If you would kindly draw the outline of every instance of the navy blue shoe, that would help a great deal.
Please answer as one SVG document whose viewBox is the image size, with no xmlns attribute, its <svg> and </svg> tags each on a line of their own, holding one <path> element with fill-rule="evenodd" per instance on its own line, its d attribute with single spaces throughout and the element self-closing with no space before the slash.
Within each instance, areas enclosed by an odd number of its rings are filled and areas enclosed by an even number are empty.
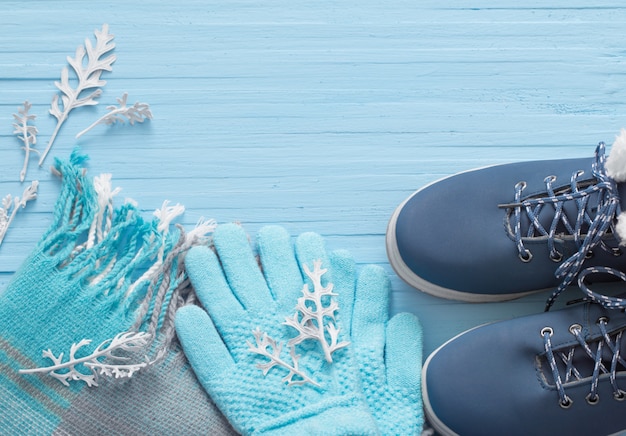
<svg viewBox="0 0 626 436">
<path fill-rule="evenodd" d="M 619 243 L 626 240 L 626 231 L 620 229 L 617 218 L 621 211 L 620 204 L 626 205 L 626 175 L 619 172 L 620 167 L 626 169 L 626 130 L 614 143 L 610 156 L 606 158 L 604 143 L 599 143 L 594 158 L 586 158 L 525 162 L 494 166 L 462 173 L 442 179 L 415 192 L 395 210 L 389 222 L 386 238 L 387 251 L 390 263 L 398 275 L 411 286 L 430 294 L 445 298 L 471 302 L 489 302 L 509 300 L 547 289 L 555 290 L 547 306 L 571 283 L 583 267 L 604 265 L 626 272 L 626 258 Z"/>
<path fill-rule="evenodd" d="M 626 316 L 624 309 L 626 300 L 594 294 L 582 283 L 588 300 L 563 309 L 477 327 L 453 338 L 430 355 L 423 366 L 422 389 L 427 422 L 441 435 L 508 435 L 610 435 L 626 429 L 626 353 Z M 579 280 L 598 272 L 607 272 L 626 281 L 626 275 L 615 270 L 599 268 L 582 271 Z"/>
</svg>

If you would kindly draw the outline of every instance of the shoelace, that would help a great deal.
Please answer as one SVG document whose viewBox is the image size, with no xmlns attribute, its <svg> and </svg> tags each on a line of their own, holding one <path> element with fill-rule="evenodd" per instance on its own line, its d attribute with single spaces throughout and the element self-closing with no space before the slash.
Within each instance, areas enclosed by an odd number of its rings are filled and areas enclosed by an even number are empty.
<svg viewBox="0 0 626 436">
<path fill-rule="evenodd" d="M 586 398 L 588 403 L 593 404 L 599 402 L 598 387 L 600 375 L 609 373 L 609 378 L 613 391 L 613 395 L 616 400 L 626 400 L 626 393 L 617 385 L 616 378 L 618 366 L 626 367 L 626 362 L 620 354 L 621 343 L 623 331 L 616 333 L 612 339 L 606 329 L 607 319 L 599 319 L 598 324 L 602 334 L 601 340 L 597 340 L 597 345 L 595 351 L 585 340 L 582 334 L 582 327 L 578 325 L 570 326 L 570 332 L 574 335 L 580 346 L 571 348 L 566 352 L 555 352 L 552 347 L 551 339 L 552 329 L 544 328 L 542 332 L 544 343 L 544 348 L 554 381 L 556 389 L 559 395 L 559 402 L 562 407 L 566 408 L 570 406 L 573 400 L 566 394 L 564 384 L 574 380 L 580 380 L 584 378 L 574 365 L 575 352 L 579 347 L 594 363 L 590 391 Z M 602 353 L 606 346 L 613 353 L 609 370 L 602 361 Z M 565 378 L 561 377 L 557 363 L 557 356 L 565 365 Z"/>
<path fill-rule="evenodd" d="M 557 262 L 562 260 L 562 254 L 555 248 L 555 239 L 559 223 L 572 235 L 578 250 L 575 254 L 564 260 L 555 272 L 555 276 L 562 281 L 546 301 L 546 312 L 551 307 L 558 296 L 574 279 L 579 272 L 588 253 L 598 246 L 615 254 L 620 254 L 619 250 L 607 246 L 602 239 L 609 230 L 613 231 L 615 218 L 621 212 L 617 185 L 605 172 L 605 144 L 601 141 L 596 148 L 594 161 L 592 165 L 592 176 L 596 179 L 596 183 L 586 186 L 580 184 L 583 171 L 574 172 L 571 176 L 569 190 L 565 192 L 556 192 L 554 188 L 555 176 L 549 176 L 544 179 L 548 195 L 542 197 L 522 199 L 523 192 L 526 186 L 526 182 L 520 182 L 515 185 L 515 199 L 513 203 L 501 205 L 499 207 L 512 209 L 513 234 L 520 259 L 525 262 L 532 260 L 532 253 L 524 245 L 524 238 L 539 236 L 546 237 L 551 259 Z M 547 230 L 540 222 L 539 217 L 543 209 L 548 206 L 553 206 L 554 212 L 550 226 Z M 578 210 L 574 224 L 564 213 L 564 202 L 575 201 Z M 592 218 L 586 209 L 591 195 L 598 192 L 598 202 L 596 215 Z M 530 222 L 529 228 L 525 235 L 522 235 L 522 213 L 527 215 Z M 585 225 L 587 230 L 584 236 L 582 232 Z"/>
<path fill-rule="evenodd" d="M 626 361 L 621 355 L 621 343 L 624 330 L 620 330 L 611 334 L 607 330 L 608 319 L 602 316 L 597 322 L 602 336 L 588 343 L 582 333 L 582 327 L 579 323 L 571 325 L 569 331 L 576 339 L 579 345 L 571 347 L 567 352 L 554 352 L 551 340 L 553 330 L 549 327 L 544 328 L 541 333 L 544 340 L 544 348 L 556 388 L 559 395 L 559 402 L 562 407 L 567 408 L 572 404 L 571 398 L 566 394 L 564 384 L 574 380 L 580 380 L 584 378 L 574 365 L 575 353 L 577 349 L 582 349 L 585 355 L 594 361 L 590 391 L 585 400 L 590 404 L 599 402 L 598 389 L 599 378 L 603 374 L 609 374 L 609 380 L 613 389 L 613 395 L 615 399 L 621 401 L 626 399 L 626 392 L 618 387 L 616 379 L 618 364 L 626 370 Z M 612 275 L 626 282 L 626 274 L 612 268 L 602 267 L 589 267 L 579 273 L 578 284 L 582 291 L 586 294 L 588 299 L 607 308 L 626 310 L 626 299 L 606 296 L 592 291 L 585 282 L 585 278 L 590 274 L 604 273 Z M 606 346 L 612 354 L 610 368 L 603 363 L 602 358 Z M 561 377 L 557 363 L 557 357 L 565 364 L 564 378 Z M 597 343 L 595 351 L 593 351 L 591 343 Z"/>
</svg>

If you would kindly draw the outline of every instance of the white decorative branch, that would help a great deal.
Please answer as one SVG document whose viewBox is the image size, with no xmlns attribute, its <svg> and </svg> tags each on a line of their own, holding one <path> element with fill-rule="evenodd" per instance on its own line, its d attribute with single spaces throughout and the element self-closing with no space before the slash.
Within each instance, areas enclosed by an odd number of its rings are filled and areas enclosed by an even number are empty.
<svg viewBox="0 0 626 436">
<path fill-rule="evenodd" d="M 13 198 L 10 194 L 6 195 L 2 201 L 0 209 L 0 245 L 1 245 L 7 232 L 9 227 L 13 221 L 18 210 L 25 207 L 28 202 L 36 198 L 39 181 L 33 181 L 24 191 L 21 199 L 18 197 Z"/>
<path fill-rule="evenodd" d="M 23 144 L 22 148 L 25 152 L 24 164 L 20 174 L 20 182 L 23 182 L 25 179 L 31 151 L 39 154 L 39 151 L 33 148 L 37 141 L 38 129 L 34 126 L 28 124 L 36 119 L 36 115 L 28 114 L 32 106 L 28 101 L 25 101 L 22 108 L 18 109 L 18 114 L 13 114 L 14 120 L 13 126 L 15 129 L 13 133 L 21 140 Z"/>
<path fill-rule="evenodd" d="M 268 358 L 270 362 L 257 364 L 257 368 L 261 369 L 265 377 L 273 366 L 279 366 L 289 370 L 289 374 L 282 379 L 288 386 L 297 385 L 303 385 L 307 382 L 319 387 L 320 385 L 310 378 L 303 372 L 299 368 L 299 360 L 300 356 L 296 354 L 294 348 L 290 348 L 290 354 L 293 364 L 291 365 L 281 359 L 282 344 L 277 342 L 258 328 L 252 331 L 257 345 L 253 345 L 249 340 L 247 343 L 250 352 L 261 355 Z M 300 377 L 294 381 L 294 376 Z M 271 352 L 267 349 L 271 347 Z"/>
<path fill-rule="evenodd" d="M 338 309 L 338 303 L 333 297 L 337 295 L 333 291 L 333 284 L 329 282 L 328 286 L 322 286 L 321 281 L 323 275 L 328 271 L 321 268 L 321 260 L 315 260 L 313 272 L 306 264 L 303 269 L 313 283 L 314 291 L 309 291 L 309 287 L 306 283 L 302 290 L 303 296 L 299 298 L 296 307 L 296 313 L 291 317 L 286 318 L 285 324 L 294 328 L 298 331 L 299 335 L 289 341 L 288 346 L 293 347 L 305 340 L 310 339 L 318 341 L 322 347 L 327 361 L 332 363 L 332 353 L 349 345 L 348 341 L 338 342 L 339 333 L 340 329 L 335 326 L 335 313 Z"/>
<path fill-rule="evenodd" d="M 54 83 L 62 93 L 59 105 L 59 94 L 54 95 L 49 112 L 57 119 L 57 124 L 45 150 L 39 159 L 39 166 L 42 166 L 45 159 L 52 146 L 59 131 L 72 109 L 83 106 L 91 106 L 99 104 L 96 100 L 102 93 L 101 88 L 107 83 L 99 77 L 105 71 L 112 71 L 112 65 L 116 58 L 114 54 L 101 59 L 105 55 L 114 49 L 115 45 L 112 41 L 115 35 L 109 34 L 108 24 L 104 24 L 101 30 L 95 30 L 96 44 L 94 48 L 89 38 L 85 40 L 84 46 L 79 46 L 76 51 L 75 58 L 67 57 L 67 61 L 72 68 L 78 81 L 76 88 L 72 88 L 69 79 L 69 69 L 65 66 L 61 73 L 61 80 Z M 85 53 L 87 57 L 85 66 Z"/>
<path fill-rule="evenodd" d="M 108 113 L 97 120 L 88 127 L 76 135 L 76 139 L 77 139 L 99 124 L 111 125 L 117 122 L 123 124 L 127 120 L 133 126 L 135 122 L 142 123 L 148 119 L 152 119 L 153 115 L 150 109 L 149 104 L 137 102 L 131 106 L 127 106 L 127 100 L 128 94 L 124 93 L 122 97 L 117 99 L 119 107 L 113 105 L 107 107 Z"/>
<path fill-rule="evenodd" d="M 98 385 L 97 380 L 99 375 L 117 378 L 130 378 L 134 373 L 151 364 L 147 359 L 141 363 L 131 364 L 119 363 L 127 361 L 128 357 L 113 354 L 118 350 L 130 352 L 143 352 L 149 344 L 150 334 L 142 332 L 123 332 L 103 342 L 89 355 L 81 358 L 75 358 L 76 351 L 92 342 L 88 338 L 73 344 L 70 349 L 68 362 L 63 362 L 64 353 L 55 356 L 50 349 L 43 351 L 43 357 L 52 360 L 54 366 L 18 370 L 22 374 L 45 373 L 58 380 L 64 385 L 69 386 L 69 380 L 84 381 L 89 387 Z M 91 372 L 86 374 L 75 367 L 81 364 Z M 58 372 L 65 369 L 65 372 Z"/>
</svg>

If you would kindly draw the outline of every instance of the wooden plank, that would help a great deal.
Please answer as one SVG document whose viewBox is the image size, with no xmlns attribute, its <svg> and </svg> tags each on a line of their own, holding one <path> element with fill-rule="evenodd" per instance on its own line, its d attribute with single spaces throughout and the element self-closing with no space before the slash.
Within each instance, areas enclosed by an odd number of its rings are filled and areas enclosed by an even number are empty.
<svg viewBox="0 0 626 436">
<path fill-rule="evenodd" d="M 610 142 L 625 122 L 626 84 L 623 42 L 626 32 L 626 9 L 616 0 L 595 8 L 582 1 L 524 2 L 474 2 L 470 9 L 454 2 L 397 0 L 389 1 L 305 2 L 239 0 L 223 2 L 201 0 L 113 2 L 88 6 L 78 0 L 59 3 L 39 1 L 0 3 L 0 195 L 20 195 L 25 186 L 16 181 L 23 159 L 11 127 L 12 115 L 26 98 L 32 102 L 40 131 L 38 148 L 43 149 L 55 123 L 47 111 L 66 58 L 105 21 L 116 36 L 116 60 L 98 107 L 75 110 L 62 130 L 51 156 L 66 157 L 77 143 L 90 157 L 90 173 L 110 172 L 125 195 L 136 199 L 147 216 L 166 199 L 183 203 L 188 208 L 180 223 L 191 227 L 201 216 L 240 221 L 253 233 L 265 224 L 283 224 L 290 232 L 317 231 L 327 237 L 329 247 L 351 249 L 360 265 L 372 262 L 386 267 L 393 281 L 392 311 L 408 310 L 420 316 L 425 329 L 425 354 L 463 329 L 489 321 L 543 310 L 543 295 L 497 305 L 470 305 L 440 300 L 411 289 L 395 276 L 386 259 L 384 237 L 387 221 L 397 205 L 414 190 L 441 177 L 475 167 L 521 160 L 590 156 L 597 141 Z M 5 285 L 48 225 L 59 188 L 58 181 L 46 172 L 51 160 L 40 170 L 33 159 L 28 173 L 41 181 L 40 198 L 21 212 L 0 250 L 0 287 Z M 149 102 L 156 118 L 142 126 L 99 126 L 76 142 L 73 136 L 103 113 L 125 91 L 131 101 Z"/>
</svg>

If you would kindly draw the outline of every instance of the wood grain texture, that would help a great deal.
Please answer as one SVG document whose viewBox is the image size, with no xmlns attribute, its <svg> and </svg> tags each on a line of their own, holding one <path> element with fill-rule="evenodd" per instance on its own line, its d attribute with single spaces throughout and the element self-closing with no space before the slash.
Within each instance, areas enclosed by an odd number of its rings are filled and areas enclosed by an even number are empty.
<svg viewBox="0 0 626 436">
<path fill-rule="evenodd" d="M 191 227 L 202 215 L 223 222 L 238 220 L 253 234 L 265 224 L 282 224 L 294 235 L 304 231 L 317 231 L 326 237 L 330 248 L 348 248 L 360 264 L 375 263 L 387 268 L 393 283 L 392 310 L 416 312 L 424 325 L 426 354 L 460 331 L 488 321 L 542 311 L 543 294 L 510 303 L 471 305 L 432 298 L 408 287 L 397 278 L 387 262 L 383 235 L 394 208 L 414 190 L 445 175 L 480 166 L 521 160 L 589 156 L 600 139 L 610 143 L 626 121 L 626 11 L 621 2 L 610 1 L 596 7 L 582 1 L 518 1 L 472 2 L 394 0 L 388 1 L 307 2 L 238 0 L 226 2 L 198 0 L 87 3 L 77 1 L 0 2 L 0 195 L 20 195 L 25 186 L 17 181 L 24 157 L 12 132 L 12 115 L 26 98 L 32 103 L 40 133 L 37 148 L 43 149 L 55 125 L 47 111 L 66 58 L 104 22 L 115 36 L 117 60 L 98 106 L 73 111 L 42 170 L 32 158 L 28 177 L 41 180 L 40 197 L 19 214 L 0 251 L 0 285 L 4 287 L 49 223 L 60 184 L 46 171 L 54 156 L 65 158 L 76 144 L 90 155 L 90 173 L 110 172 L 125 196 L 135 198 L 147 215 L 166 199 L 184 204 L 188 209 L 180 222 Z M 96 119 L 126 91 L 130 101 L 149 102 L 156 118 L 144 126 L 99 126 L 76 142 L 73 136 Z M 463 212 L 440 200 L 463 220 Z"/>
</svg>

